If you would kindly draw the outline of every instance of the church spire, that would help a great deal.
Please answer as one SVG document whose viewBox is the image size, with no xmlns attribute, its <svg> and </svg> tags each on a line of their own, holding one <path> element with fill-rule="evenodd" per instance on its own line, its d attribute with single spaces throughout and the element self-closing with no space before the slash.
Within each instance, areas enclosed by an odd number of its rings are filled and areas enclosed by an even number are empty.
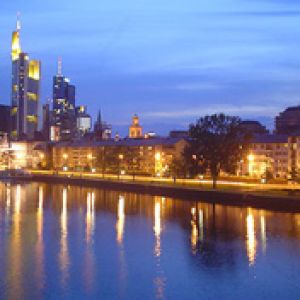
<svg viewBox="0 0 300 300">
<path fill-rule="evenodd" d="M 102 118 L 101 113 L 101 109 L 99 109 L 98 113 L 97 122 L 98 124 L 102 125 Z"/>
</svg>

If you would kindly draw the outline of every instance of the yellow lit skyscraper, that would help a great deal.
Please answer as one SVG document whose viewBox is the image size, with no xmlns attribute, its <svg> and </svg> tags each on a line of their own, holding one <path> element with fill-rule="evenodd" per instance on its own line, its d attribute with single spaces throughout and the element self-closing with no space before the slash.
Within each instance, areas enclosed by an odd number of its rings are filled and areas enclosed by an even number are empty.
<svg viewBox="0 0 300 300">
<path fill-rule="evenodd" d="M 40 62 L 36 60 L 29 60 L 29 55 L 21 51 L 20 35 L 21 25 L 18 17 L 16 31 L 13 32 L 12 37 L 12 50 L 11 54 L 12 62 L 12 80 L 11 103 L 11 136 L 13 140 L 28 139 L 33 139 L 35 131 L 38 129 L 38 109 L 40 89 Z"/>
</svg>

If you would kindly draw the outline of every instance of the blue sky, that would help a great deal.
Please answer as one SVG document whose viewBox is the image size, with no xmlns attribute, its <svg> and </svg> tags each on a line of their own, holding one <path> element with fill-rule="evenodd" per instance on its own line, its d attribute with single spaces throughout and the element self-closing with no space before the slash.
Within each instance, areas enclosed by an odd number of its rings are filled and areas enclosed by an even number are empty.
<svg viewBox="0 0 300 300">
<path fill-rule="evenodd" d="M 16 12 L 20 11 L 22 15 L 22 48 L 33 58 L 39 58 L 42 62 L 43 79 L 42 86 L 42 103 L 51 95 L 52 76 L 56 73 L 56 64 L 58 56 L 63 57 L 63 72 L 77 86 L 77 104 L 87 104 L 89 112 L 94 116 L 99 108 L 103 111 L 104 119 L 113 124 L 114 128 L 124 134 L 132 114 L 138 113 L 146 129 L 164 133 L 173 128 L 184 128 L 201 115 L 217 112 L 238 115 L 246 119 L 258 119 L 263 121 L 270 127 L 276 114 L 287 106 L 300 104 L 300 1 L 284 0 L 214 0 L 210 1 L 198 0 L 150 0 L 76 0 L 44 1 L 36 0 L 0 1 L 0 102 L 9 104 L 10 90 L 10 46 L 11 32 L 15 27 Z"/>
</svg>

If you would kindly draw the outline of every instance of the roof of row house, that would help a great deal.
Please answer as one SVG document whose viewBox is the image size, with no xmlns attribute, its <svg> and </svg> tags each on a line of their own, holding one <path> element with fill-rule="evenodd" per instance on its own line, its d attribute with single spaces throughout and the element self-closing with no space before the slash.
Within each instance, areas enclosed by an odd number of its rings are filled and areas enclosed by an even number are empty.
<svg viewBox="0 0 300 300">
<path fill-rule="evenodd" d="M 127 147 L 154 146 L 158 145 L 169 146 L 173 146 L 177 143 L 186 139 L 181 138 L 174 138 L 168 137 L 164 138 L 162 137 L 158 137 L 160 138 L 138 139 L 122 139 L 118 141 L 113 140 L 93 141 L 87 141 L 81 140 L 83 141 L 61 142 L 56 143 L 52 146 L 57 147 L 83 147 L 81 148 L 88 147 L 102 147 L 106 146 L 107 147 L 122 146 Z"/>
</svg>

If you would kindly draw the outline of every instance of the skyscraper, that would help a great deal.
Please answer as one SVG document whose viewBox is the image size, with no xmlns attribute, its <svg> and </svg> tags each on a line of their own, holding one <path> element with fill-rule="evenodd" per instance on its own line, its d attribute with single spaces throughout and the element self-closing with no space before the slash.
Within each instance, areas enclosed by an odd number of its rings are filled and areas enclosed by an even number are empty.
<svg viewBox="0 0 300 300">
<path fill-rule="evenodd" d="M 38 129 L 38 110 L 40 91 L 40 79 L 41 75 L 40 72 L 41 66 L 39 61 L 35 60 L 29 60 L 29 57 L 27 53 L 22 52 L 20 42 L 20 35 L 21 25 L 18 17 L 16 31 L 13 32 L 12 37 L 12 50 L 11 54 L 12 62 L 12 80 L 11 103 L 11 138 L 15 140 L 24 139 L 33 139 L 35 131 Z"/>
<path fill-rule="evenodd" d="M 58 70 L 57 75 L 53 77 L 53 115 L 54 125 L 60 129 L 60 136 L 62 140 L 69 140 L 73 138 L 76 131 L 76 126 L 75 103 L 75 86 L 70 84 L 70 80 L 62 75 L 62 62 L 59 58 L 58 65 Z"/>
</svg>

